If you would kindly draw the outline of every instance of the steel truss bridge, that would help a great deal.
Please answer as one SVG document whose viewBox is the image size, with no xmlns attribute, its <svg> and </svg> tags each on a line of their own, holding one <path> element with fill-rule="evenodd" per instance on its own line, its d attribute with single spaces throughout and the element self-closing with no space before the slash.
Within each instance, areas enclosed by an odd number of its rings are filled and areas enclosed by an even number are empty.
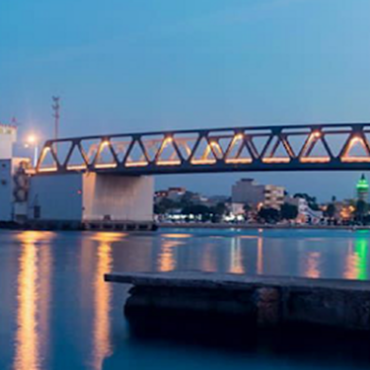
<svg viewBox="0 0 370 370">
<path fill-rule="evenodd" d="M 50 140 L 44 144 L 35 170 L 35 174 L 57 174 L 91 172 L 127 175 L 152 175 L 156 174 L 243 171 L 341 170 L 370 170 L 370 123 L 351 123 L 349 124 L 327 124 L 257 127 L 239 127 L 215 129 L 190 130 L 92 136 Z"/>
</svg>

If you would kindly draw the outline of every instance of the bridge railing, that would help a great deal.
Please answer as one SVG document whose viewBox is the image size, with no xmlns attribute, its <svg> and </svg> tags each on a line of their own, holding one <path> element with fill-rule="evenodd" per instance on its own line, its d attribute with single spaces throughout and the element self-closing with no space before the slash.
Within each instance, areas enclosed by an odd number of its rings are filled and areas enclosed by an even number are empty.
<svg viewBox="0 0 370 370">
<path fill-rule="evenodd" d="M 293 163 L 300 168 L 313 167 L 312 165 L 326 164 L 345 165 L 348 169 L 348 164 L 370 164 L 370 124 L 362 124 L 333 124 L 294 126 L 249 127 L 202 130 L 192 130 L 81 137 L 46 141 L 42 150 L 36 169 L 36 173 L 95 171 L 114 171 L 141 172 L 152 171 L 162 172 L 185 169 L 188 171 L 215 168 L 241 170 L 255 169 L 286 168 Z"/>
</svg>

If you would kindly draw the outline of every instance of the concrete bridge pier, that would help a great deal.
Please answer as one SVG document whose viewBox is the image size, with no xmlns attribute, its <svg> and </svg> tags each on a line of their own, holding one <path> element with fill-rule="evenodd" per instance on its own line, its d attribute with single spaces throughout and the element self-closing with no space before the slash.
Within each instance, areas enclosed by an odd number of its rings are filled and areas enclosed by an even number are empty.
<svg viewBox="0 0 370 370">
<path fill-rule="evenodd" d="M 153 198 L 154 184 L 153 177 L 143 176 L 124 176 L 94 173 L 76 174 L 54 174 L 31 177 L 28 217 L 32 226 L 43 228 L 54 229 L 96 229 L 119 230 L 149 230 L 153 228 Z"/>
</svg>

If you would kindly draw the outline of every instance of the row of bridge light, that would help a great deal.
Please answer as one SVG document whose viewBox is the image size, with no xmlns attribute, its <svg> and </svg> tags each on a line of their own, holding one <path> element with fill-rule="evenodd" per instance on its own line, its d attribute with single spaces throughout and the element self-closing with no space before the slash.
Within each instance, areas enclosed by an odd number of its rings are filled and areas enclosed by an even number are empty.
<svg viewBox="0 0 370 370">
<path fill-rule="evenodd" d="M 201 159 L 191 158 L 191 163 L 196 165 L 216 164 L 217 158 L 221 159 L 224 154 L 220 145 L 216 140 L 211 140 L 207 146 Z M 345 150 L 344 154 L 340 160 L 344 162 L 370 162 L 370 154 L 368 157 L 358 156 L 346 157 L 356 143 L 360 143 L 364 148 L 364 139 L 358 136 L 354 136 L 350 141 L 348 146 Z M 173 166 L 182 164 L 180 159 L 164 160 L 159 158 L 164 149 L 174 141 L 173 136 L 167 136 L 164 140 L 159 150 L 155 164 L 161 166 Z M 303 156 L 298 159 L 303 163 L 323 163 L 328 162 L 332 159 L 328 156 Z M 291 156 L 281 157 L 268 156 L 261 159 L 263 163 L 289 163 L 291 160 Z M 250 157 L 244 158 L 224 158 L 226 164 L 245 164 L 250 163 L 254 160 Z M 125 167 L 142 167 L 149 164 L 147 160 L 131 161 L 128 159 L 125 163 Z M 312 131 L 305 146 L 308 147 L 314 140 L 316 141 L 322 137 L 321 131 Z M 100 169 L 117 167 L 117 163 L 95 163 L 94 168 Z M 233 138 L 229 148 L 234 146 L 239 141 L 245 138 L 244 133 L 238 133 Z M 110 140 L 105 140 L 100 143 L 98 151 L 98 157 L 105 147 L 111 146 Z M 67 165 L 67 170 L 82 170 L 86 169 L 86 164 L 76 165 Z M 43 172 L 52 171 L 56 171 L 57 167 L 48 167 L 44 168 L 39 165 L 38 171 Z M 40 165 L 47 152 L 51 150 L 51 146 L 45 146 L 40 159 Z M 213 154 L 213 158 L 208 158 L 212 148 L 221 155 Z M 187 145 L 187 153 L 190 158 L 191 150 Z"/>
</svg>

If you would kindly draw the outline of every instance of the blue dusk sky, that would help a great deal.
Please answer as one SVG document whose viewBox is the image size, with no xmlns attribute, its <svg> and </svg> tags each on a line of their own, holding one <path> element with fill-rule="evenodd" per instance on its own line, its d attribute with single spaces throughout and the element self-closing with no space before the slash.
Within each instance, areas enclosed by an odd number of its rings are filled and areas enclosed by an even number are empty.
<svg viewBox="0 0 370 370">
<path fill-rule="evenodd" d="M 15 115 L 20 123 L 20 136 L 35 130 L 45 138 L 52 137 L 53 127 L 50 105 L 52 95 L 60 95 L 62 99 L 61 136 L 68 136 L 139 131 L 296 123 L 370 121 L 370 0 L 176 0 L 62 0 L 1 0 L 0 5 L 0 121 L 7 122 Z M 354 192 L 354 184 L 360 173 L 310 173 L 228 174 L 163 176 L 156 179 L 157 187 L 180 185 L 209 194 L 229 194 L 232 183 L 238 178 L 252 176 L 264 183 L 273 183 L 286 186 L 290 192 L 307 191 L 324 200 L 331 196 L 350 197 Z"/>
</svg>

